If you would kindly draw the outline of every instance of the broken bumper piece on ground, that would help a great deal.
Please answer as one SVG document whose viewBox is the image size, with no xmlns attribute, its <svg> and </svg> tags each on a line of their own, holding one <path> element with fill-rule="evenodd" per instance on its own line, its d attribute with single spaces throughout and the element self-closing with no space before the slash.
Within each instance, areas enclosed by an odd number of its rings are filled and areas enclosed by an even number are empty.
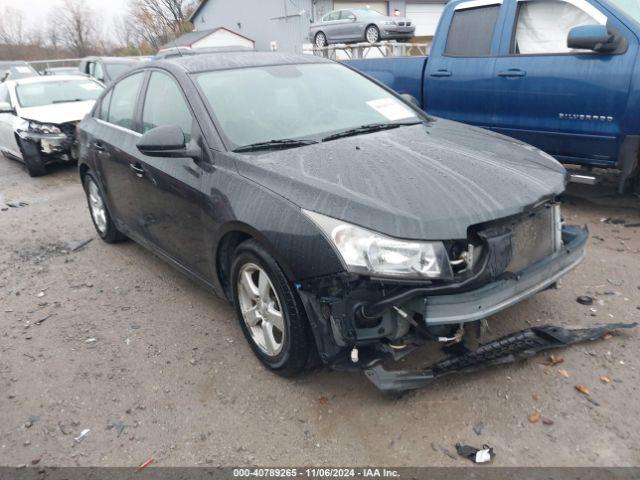
<svg viewBox="0 0 640 480">
<path fill-rule="evenodd" d="M 531 357 L 540 352 L 551 349 L 563 347 L 577 343 L 596 340 L 613 330 L 635 328 L 638 324 L 615 323 L 588 328 L 579 328 L 575 329 L 552 326 L 535 327 L 511 334 L 483 345 L 476 350 L 447 358 L 422 371 L 387 371 L 378 363 L 366 369 L 365 374 L 380 390 L 386 393 L 399 393 L 428 386 L 438 378 L 457 373 L 470 373 L 489 367 L 513 362 Z"/>
</svg>

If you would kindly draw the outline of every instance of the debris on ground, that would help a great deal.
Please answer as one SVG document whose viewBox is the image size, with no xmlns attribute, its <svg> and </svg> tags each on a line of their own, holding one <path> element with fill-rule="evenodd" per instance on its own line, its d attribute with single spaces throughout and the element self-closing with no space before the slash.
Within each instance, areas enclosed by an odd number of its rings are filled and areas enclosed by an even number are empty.
<svg viewBox="0 0 640 480">
<path fill-rule="evenodd" d="M 18 201 L 16 202 L 7 202 L 6 205 L 11 208 L 19 208 L 24 207 L 30 205 L 27 203 L 22 201 Z"/>
<path fill-rule="evenodd" d="M 590 391 L 589 388 L 583 385 L 575 385 L 575 387 L 574 387 L 577 391 L 586 396 L 590 395 Z"/>
<path fill-rule="evenodd" d="M 495 456 L 493 448 L 485 444 L 481 449 L 472 446 L 464 445 L 460 443 L 455 444 L 456 450 L 459 455 L 464 457 L 473 462 L 478 464 L 490 462 Z"/>
<path fill-rule="evenodd" d="M 541 413 L 536 411 L 537 412 L 532 413 L 528 415 L 528 421 L 533 424 L 538 423 L 541 419 Z"/>
<path fill-rule="evenodd" d="M 554 424 L 555 422 L 551 419 L 547 417 L 543 417 L 542 419 L 542 423 L 545 425 L 550 426 Z"/>
<path fill-rule="evenodd" d="M 484 426 L 483 422 L 478 422 L 480 423 L 475 424 L 472 428 L 475 434 L 479 436 L 481 435 L 484 428 Z"/>
<path fill-rule="evenodd" d="M 137 473 L 150 465 L 154 460 L 154 459 L 155 458 L 151 457 L 148 459 L 139 466 L 136 468 L 134 473 Z"/>
<path fill-rule="evenodd" d="M 577 302 L 580 304 L 588 306 L 592 305 L 594 302 L 593 298 L 585 295 L 586 296 L 580 296 L 577 298 Z"/>
<path fill-rule="evenodd" d="M 560 364 L 564 362 L 564 358 L 562 357 L 551 354 L 547 356 L 545 361 L 544 364 L 548 366 L 554 366 Z"/>
<path fill-rule="evenodd" d="M 608 384 L 612 382 L 611 378 L 607 376 L 603 375 L 599 377 L 601 382 Z"/>
<path fill-rule="evenodd" d="M 74 438 L 75 442 L 80 443 L 84 438 L 90 431 L 90 429 L 83 429 L 78 436 Z"/>
<path fill-rule="evenodd" d="M 118 420 L 113 422 L 108 422 L 107 426 L 107 430 L 115 429 L 116 433 L 117 431 L 117 436 L 120 437 L 122 433 L 123 433 L 126 426 L 123 421 Z"/>
<path fill-rule="evenodd" d="M 69 252 L 76 252 L 82 249 L 95 239 L 93 237 L 86 240 L 80 241 L 75 241 L 67 243 L 65 247 L 65 250 Z"/>
<path fill-rule="evenodd" d="M 565 369 L 560 369 L 559 368 L 558 373 L 565 378 L 569 378 L 570 376 L 569 372 Z"/>
</svg>

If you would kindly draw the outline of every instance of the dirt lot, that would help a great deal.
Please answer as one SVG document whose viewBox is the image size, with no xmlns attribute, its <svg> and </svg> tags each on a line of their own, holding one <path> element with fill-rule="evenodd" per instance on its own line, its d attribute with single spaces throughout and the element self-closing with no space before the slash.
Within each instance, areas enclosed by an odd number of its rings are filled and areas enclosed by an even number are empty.
<svg viewBox="0 0 640 480">
<path fill-rule="evenodd" d="M 0 158 L 0 438 L 0 465 L 132 466 L 152 457 L 162 466 L 223 465 L 316 465 L 467 466 L 467 461 L 455 455 L 454 443 L 489 444 L 498 452 L 494 464 L 507 466 L 640 465 L 640 329 L 554 353 L 565 360 L 556 366 L 544 366 L 544 357 L 475 374 L 444 379 L 432 387 L 395 400 L 383 396 L 361 375 L 315 372 L 292 382 L 267 373 L 249 350 L 229 306 L 132 242 L 110 247 L 95 237 L 74 167 L 60 167 L 42 179 L 30 179 L 19 164 Z M 504 332 L 544 323 L 563 325 L 640 320 L 640 226 L 640 201 L 637 197 L 615 198 L 606 187 L 574 189 L 564 214 L 570 223 L 588 224 L 592 232 L 587 261 L 564 280 L 560 289 L 546 292 L 489 320 L 495 332 Z M 592 308 L 576 303 L 578 295 L 592 295 L 596 300 Z M 527 420 L 537 410 L 549 424 Z M 589 398 L 574 389 L 579 384 L 590 388 Z M 22 208 L 6 207 L 6 202 L 27 202 Z M 85 428 L 90 430 L 80 442 L 73 441 Z M 74 247 L 89 239 L 93 241 L 74 252 Z"/>
</svg>

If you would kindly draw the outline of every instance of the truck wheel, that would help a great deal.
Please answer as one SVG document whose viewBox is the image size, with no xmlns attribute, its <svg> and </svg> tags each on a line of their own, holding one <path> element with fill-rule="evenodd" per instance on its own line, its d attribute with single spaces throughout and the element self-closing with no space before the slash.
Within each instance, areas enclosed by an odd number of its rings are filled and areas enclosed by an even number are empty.
<svg viewBox="0 0 640 480">
<path fill-rule="evenodd" d="M 30 177 L 38 177 L 46 174 L 46 167 L 41 157 L 37 146 L 31 142 L 19 140 L 19 145 L 26 168 Z"/>
<path fill-rule="evenodd" d="M 365 32 L 365 40 L 370 43 L 377 43 L 380 39 L 380 33 L 378 28 L 374 25 L 369 25 L 371 26 L 368 26 Z"/>
<path fill-rule="evenodd" d="M 322 32 L 318 32 L 315 37 L 315 46 L 319 48 L 326 47 L 328 43 L 327 40 L 326 35 Z"/>
<path fill-rule="evenodd" d="M 235 311 L 242 330 L 253 352 L 266 367 L 283 377 L 291 377 L 303 371 L 307 363 L 311 349 L 309 329 L 305 312 L 297 293 L 292 287 L 274 258 L 257 241 L 249 240 L 238 246 L 231 269 L 231 282 Z"/>
<path fill-rule="evenodd" d="M 95 228 L 100 237 L 107 243 L 116 243 L 126 239 L 126 236 L 119 231 L 115 225 L 109 213 L 101 191 L 95 179 L 90 173 L 86 173 L 83 178 L 83 184 L 92 220 Z"/>
</svg>

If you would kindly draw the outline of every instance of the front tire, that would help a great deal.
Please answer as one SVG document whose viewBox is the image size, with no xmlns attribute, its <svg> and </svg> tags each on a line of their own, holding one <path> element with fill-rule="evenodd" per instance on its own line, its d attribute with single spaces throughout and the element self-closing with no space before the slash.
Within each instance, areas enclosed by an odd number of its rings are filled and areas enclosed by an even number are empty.
<svg viewBox="0 0 640 480">
<path fill-rule="evenodd" d="M 298 295 L 273 257 L 257 241 L 249 240 L 237 247 L 231 270 L 231 282 L 235 311 L 242 330 L 253 352 L 266 367 L 283 377 L 295 376 L 305 369 L 312 347 L 306 315 Z"/>
<path fill-rule="evenodd" d="M 116 243 L 126 239 L 126 236 L 119 231 L 115 225 L 106 205 L 104 198 L 96 180 L 91 173 L 86 173 L 83 178 L 83 184 L 92 220 L 97 233 L 106 243 Z"/>
<path fill-rule="evenodd" d="M 378 28 L 374 25 L 371 25 L 366 28 L 365 33 L 365 39 L 368 43 L 375 44 L 373 43 L 378 43 L 380 39 L 380 32 Z"/>
<path fill-rule="evenodd" d="M 28 172 L 29 176 L 33 178 L 42 176 L 47 173 L 45 164 L 41 157 L 36 145 L 27 141 L 19 140 L 19 145 L 24 163 Z"/>
</svg>

